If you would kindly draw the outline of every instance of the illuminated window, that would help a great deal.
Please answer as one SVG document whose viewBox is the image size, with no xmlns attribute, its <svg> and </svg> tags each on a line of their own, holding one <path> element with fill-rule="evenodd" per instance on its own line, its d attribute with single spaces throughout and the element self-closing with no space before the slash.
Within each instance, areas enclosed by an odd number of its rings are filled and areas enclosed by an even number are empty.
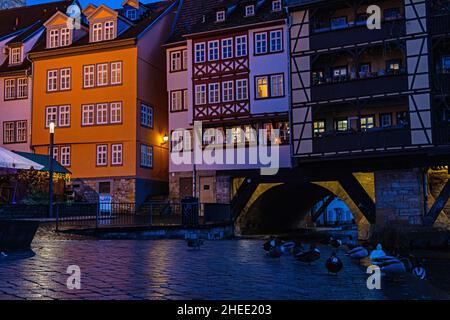
<svg viewBox="0 0 450 320">
<path fill-rule="evenodd" d="M 401 60 L 399 59 L 391 59 L 393 60 L 388 60 L 386 63 L 386 69 L 388 73 L 397 73 L 400 71 L 401 67 Z"/>
<path fill-rule="evenodd" d="M 324 120 L 316 120 L 318 121 L 314 121 L 314 134 L 316 135 L 320 135 L 320 134 L 325 132 L 326 130 L 326 125 Z"/>
<path fill-rule="evenodd" d="M 239 126 L 235 126 L 237 127 L 228 128 L 227 130 L 228 136 L 227 143 L 233 144 L 238 143 L 244 143 L 245 141 L 245 133 L 243 129 Z"/>
<path fill-rule="evenodd" d="M 245 127 L 244 125 L 245 136 L 245 140 L 252 143 L 257 141 L 257 131 L 250 125 L 246 125 Z"/>
<path fill-rule="evenodd" d="M 264 77 L 257 77 L 256 80 L 257 84 L 257 88 L 256 97 L 259 98 L 267 98 L 269 97 L 268 84 L 268 77 L 266 76 L 262 76 Z"/>
<path fill-rule="evenodd" d="M 366 130 L 370 129 L 374 127 L 374 117 L 372 116 L 362 116 L 360 120 L 361 126 L 361 130 L 365 131 Z"/>
<path fill-rule="evenodd" d="M 349 127 L 348 126 L 348 120 L 346 119 L 340 119 L 335 121 L 335 127 L 336 131 L 342 132 L 347 131 L 348 131 Z"/>
</svg>

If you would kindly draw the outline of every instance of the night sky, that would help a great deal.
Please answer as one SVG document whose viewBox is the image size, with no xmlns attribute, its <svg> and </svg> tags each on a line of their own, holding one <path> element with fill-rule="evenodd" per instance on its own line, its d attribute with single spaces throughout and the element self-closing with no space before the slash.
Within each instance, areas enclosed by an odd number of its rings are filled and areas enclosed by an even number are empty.
<svg viewBox="0 0 450 320">
<path fill-rule="evenodd" d="M 121 6 L 123 0 L 80 0 L 80 2 L 83 6 L 83 7 L 90 3 L 96 4 L 96 5 L 104 3 L 113 8 L 117 8 Z M 54 0 L 27 0 L 27 5 L 30 5 L 42 3 L 51 2 L 56 1 Z M 145 1 L 141 1 L 144 3 L 154 2 L 156 0 L 143 0 Z"/>
</svg>

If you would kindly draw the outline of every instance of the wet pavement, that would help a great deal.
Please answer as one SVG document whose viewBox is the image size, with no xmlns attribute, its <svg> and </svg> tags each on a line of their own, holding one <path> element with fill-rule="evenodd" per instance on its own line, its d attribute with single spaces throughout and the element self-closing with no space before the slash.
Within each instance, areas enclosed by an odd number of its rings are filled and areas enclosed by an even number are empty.
<svg viewBox="0 0 450 320">
<path fill-rule="evenodd" d="M 344 263 L 344 268 L 338 276 L 328 275 L 324 265 L 332 250 L 325 246 L 320 247 L 322 255 L 319 261 L 309 265 L 296 261 L 292 256 L 284 256 L 279 259 L 271 259 L 262 249 L 262 240 L 239 240 L 207 241 L 200 250 L 188 249 L 185 242 L 180 240 L 137 241 L 133 240 L 100 240 L 52 236 L 45 236 L 41 233 L 33 243 L 32 252 L 11 254 L 0 259 L 0 299 L 297 299 L 450 299 L 447 294 L 428 283 L 408 276 L 397 282 L 383 282 L 381 290 L 367 290 L 365 268 L 345 257 L 342 249 L 338 254 Z M 77 265 L 81 271 L 81 290 L 71 290 L 67 288 L 67 267 Z"/>
</svg>

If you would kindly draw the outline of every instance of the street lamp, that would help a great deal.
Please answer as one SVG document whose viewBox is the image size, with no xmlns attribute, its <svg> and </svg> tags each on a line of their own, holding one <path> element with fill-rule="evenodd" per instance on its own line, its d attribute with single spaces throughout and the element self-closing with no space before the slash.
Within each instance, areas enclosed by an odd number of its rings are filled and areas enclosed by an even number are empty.
<svg viewBox="0 0 450 320">
<path fill-rule="evenodd" d="M 53 170 L 54 142 L 54 138 L 55 124 L 56 123 L 52 122 L 49 125 L 50 136 L 50 140 L 49 161 L 49 217 L 52 218 L 53 216 Z"/>
</svg>

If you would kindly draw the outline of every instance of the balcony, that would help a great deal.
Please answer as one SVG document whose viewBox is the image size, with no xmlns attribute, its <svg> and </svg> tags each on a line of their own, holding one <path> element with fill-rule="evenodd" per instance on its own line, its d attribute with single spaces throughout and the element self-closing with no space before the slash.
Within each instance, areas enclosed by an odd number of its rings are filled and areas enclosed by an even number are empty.
<svg viewBox="0 0 450 320">
<path fill-rule="evenodd" d="M 359 25 L 349 26 L 345 28 L 332 30 L 328 28 L 322 29 L 316 29 L 310 36 L 310 50 L 316 50 L 353 45 L 361 43 L 371 42 L 400 37 L 406 34 L 405 19 L 398 19 L 396 20 L 382 22 L 381 29 L 370 30 L 364 25 Z"/>
<path fill-rule="evenodd" d="M 322 134 L 321 136 L 313 138 L 313 153 L 319 153 L 338 152 L 356 150 L 362 150 L 384 148 L 404 146 L 408 146 L 411 145 L 411 137 L 409 128 L 405 127 L 395 127 L 391 128 L 375 128 L 367 131 L 357 132 L 350 131 L 341 133 L 332 132 Z"/>
<path fill-rule="evenodd" d="M 431 16 L 430 19 L 429 26 L 429 30 L 430 34 L 434 35 L 439 34 L 446 34 L 450 33 L 450 14 L 445 14 L 447 15 L 439 15 Z"/>
<path fill-rule="evenodd" d="M 403 74 L 393 74 L 391 75 L 379 76 L 372 78 L 359 79 L 340 82 L 319 84 L 311 87 L 311 99 L 313 102 L 322 101 L 334 100 L 346 98 L 366 96 L 399 92 L 406 91 L 408 86 L 407 75 Z"/>
</svg>

